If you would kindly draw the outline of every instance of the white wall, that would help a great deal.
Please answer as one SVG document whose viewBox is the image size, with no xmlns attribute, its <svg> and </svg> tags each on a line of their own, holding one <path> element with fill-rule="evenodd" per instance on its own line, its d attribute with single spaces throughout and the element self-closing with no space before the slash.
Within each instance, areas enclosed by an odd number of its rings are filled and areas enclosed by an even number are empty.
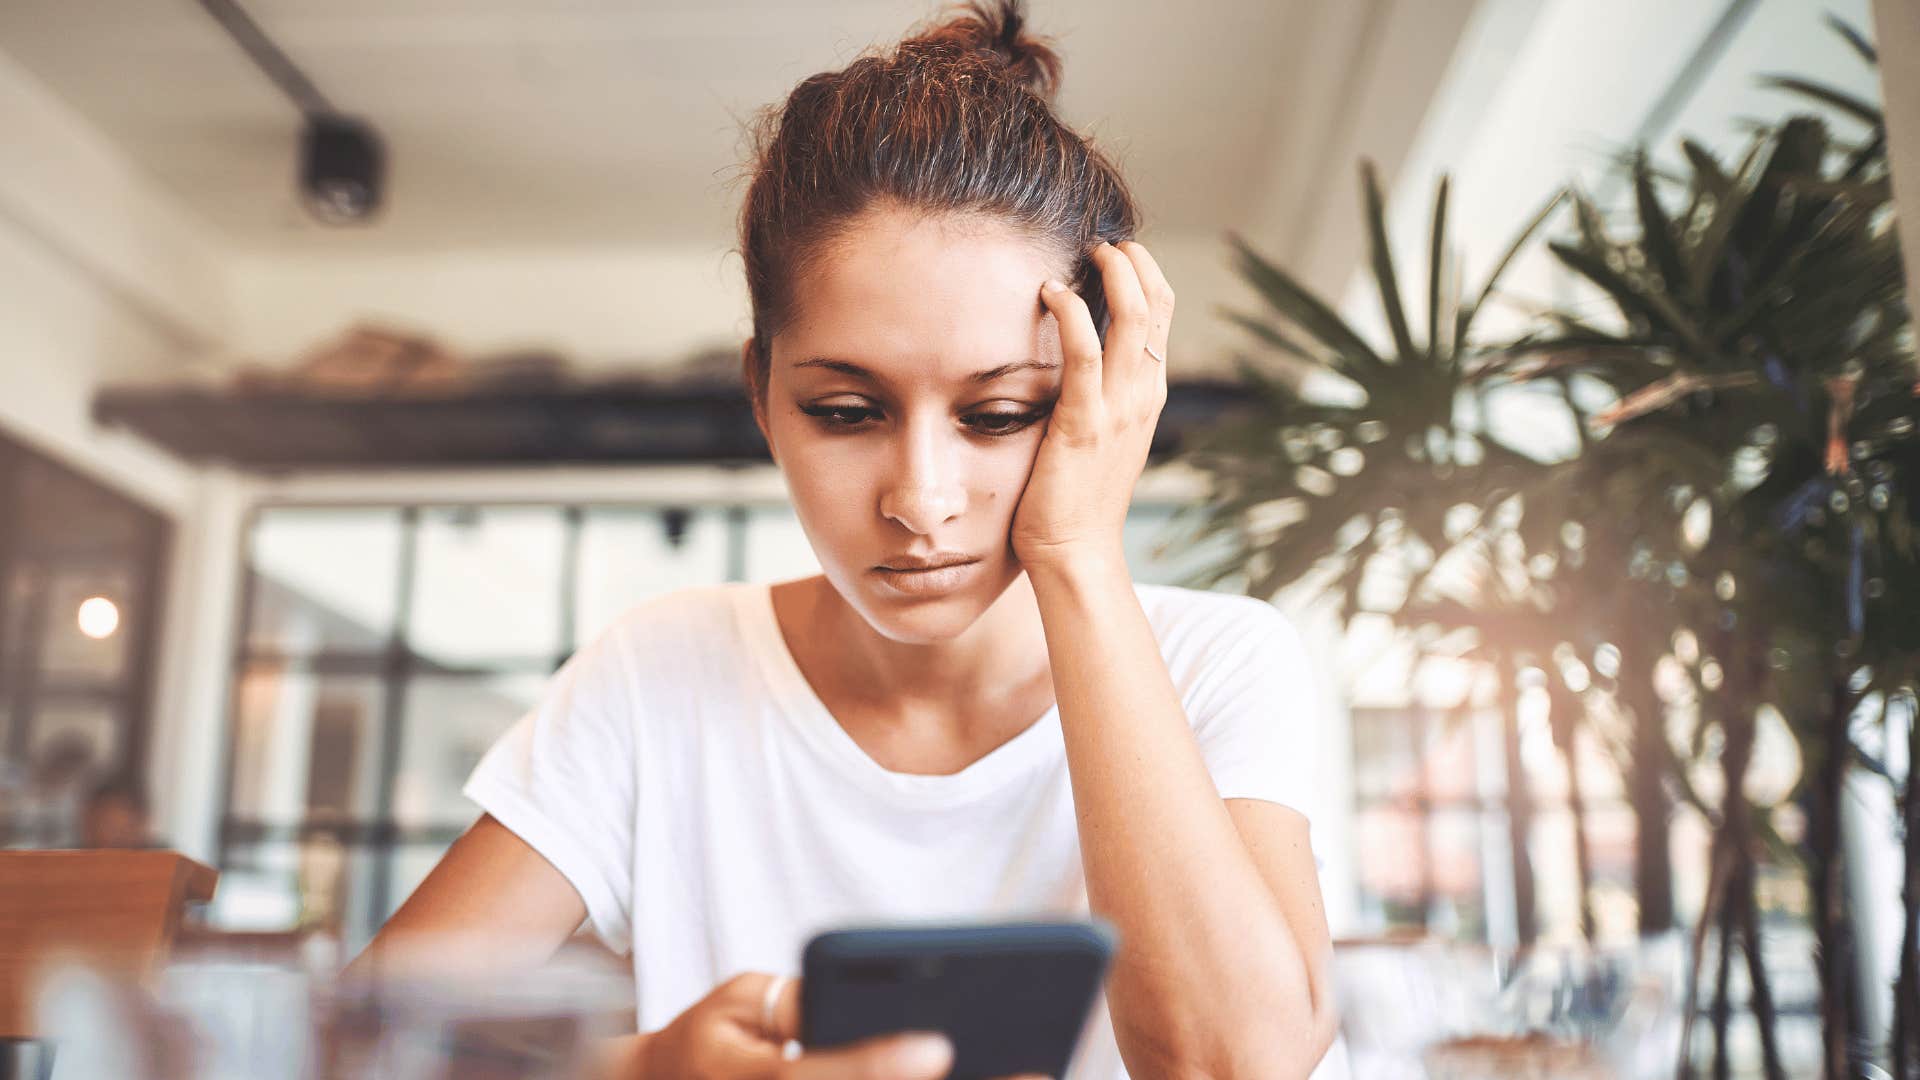
<svg viewBox="0 0 1920 1080">
<path fill-rule="evenodd" d="M 29 76 L 0 53 L 0 145 L 8 149 L 0 177 L 0 430 L 165 514 L 176 528 L 157 662 L 149 779 L 160 827 L 170 837 L 181 833 L 175 809 L 183 794 L 207 782 L 206 748 L 193 742 L 214 735 L 224 695 L 224 592 L 234 557 L 217 511 L 220 485 L 152 445 L 123 432 L 98 430 L 90 420 L 90 404 L 96 386 L 114 380 L 167 377 L 223 341 L 228 314 L 224 264 L 206 229 L 158 192 L 110 146 Z M 204 844 L 188 844 L 190 854 L 210 854 Z"/>
<path fill-rule="evenodd" d="M 159 508 L 178 510 L 190 499 L 192 471 L 129 439 L 94 432 L 87 418 L 92 385 L 105 379 L 161 373 L 175 368 L 190 352 L 219 340 L 225 319 L 224 271 L 202 228 L 150 188 L 125 160 L 30 76 L 0 53 L 0 145 L 7 147 L 6 167 L 0 170 L 0 422 L 19 437 L 58 452 L 64 460 L 122 485 Z"/>
<path fill-rule="evenodd" d="M 266 365 L 282 364 L 362 318 L 426 333 L 467 356 L 523 347 L 554 349 L 585 367 L 672 360 L 745 332 L 746 295 L 738 259 L 707 248 L 651 250 L 472 251 L 415 255 L 247 255 L 234 260 L 235 353 Z"/>
<path fill-rule="evenodd" d="M 241 255 L 232 260 L 232 356 L 270 366 L 284 363 L 363 318 L 429 334 L 468 356 L 524 347 L 556 349 L 585 373 L 617 366 L 671 363 L 706 347 L 737 347 L 750 330 L 745 284 L 739 255 L 712 247 L 635 250 L 459 251 L 412 255 Z M 1228 354 L 1240 341 L 1212 311 L 1218 303 L 1237 299 L 1241 288 L 1229 269 L 1224 238 L 1185 233 L 1142 236 L 1180 297 L 1168 362 L 1188 372 L 1231 372 Z"/>
</svg>

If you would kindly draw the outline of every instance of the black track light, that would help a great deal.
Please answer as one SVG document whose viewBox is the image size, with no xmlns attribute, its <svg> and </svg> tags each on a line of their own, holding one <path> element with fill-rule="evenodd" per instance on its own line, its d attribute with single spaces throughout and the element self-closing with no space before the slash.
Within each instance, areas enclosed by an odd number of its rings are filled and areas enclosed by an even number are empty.
<svg viewBox="0 0 1920 1080">
<path fill-rule="evenodd" d="M 384 147 L 378 135 L 368 124 L 347 116 L 308 116 L 303 134 L 299 180 L 302 201 L 315 218 L 327 224 L 340 225 L 366 222 L 378 209 L 382 198 L 384 171 Z"/>
</svg>

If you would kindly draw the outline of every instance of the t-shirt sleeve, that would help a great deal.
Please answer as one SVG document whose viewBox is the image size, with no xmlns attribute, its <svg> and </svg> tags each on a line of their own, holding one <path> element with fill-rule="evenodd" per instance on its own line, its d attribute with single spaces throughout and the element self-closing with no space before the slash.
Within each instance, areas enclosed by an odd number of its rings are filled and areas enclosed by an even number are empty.
<svg viewBox="0 0 1920 1080">
<path fill-rule="evenodd" d="M 636 784 L 634 688 L 622 653 L 620 628 L 616 625 L 576 652 L 549 680 L 537 704 L 514 724 L 489 748 L 463 787 L 463 793 L 538 852 L 562 874 L 582 898 L 592 931 L 616 954 L 630 950 Z"/>
<path fill-rule="evenodd" d="M 1222 798 L 1252 798 L 1284 804 L 1305 814 L 1315 805 L 1320 693 L 1304 640 L 1291 621 L 1274 606 L 1253 598 L 1241 598 L 1228 622 L 1210 643 L 1192 699 L 1192 722 L 1200 750 Z"/>
</svg>

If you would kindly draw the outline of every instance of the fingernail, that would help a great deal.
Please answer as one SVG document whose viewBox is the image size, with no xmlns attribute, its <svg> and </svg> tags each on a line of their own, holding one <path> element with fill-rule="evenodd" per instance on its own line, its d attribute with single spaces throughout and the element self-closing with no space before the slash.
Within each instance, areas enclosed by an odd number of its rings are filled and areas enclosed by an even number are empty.
<svg viewBox="0 0 1920 1080">
<path fill-rule="evenodd" d="M 1050 279 L 1043 285 L 1043 289 L 1048 292 L 1056 292 L 1067 288 L 1062 282 L 1057 279 Z"/>
<path fill-rule="evenodd" d="M 952 1043 L 941 1033 L 914 1033 L 902 1036 L 896 1046 L 894 1057 L 896 1065 L 902 1072 L 914 1075 L 943 1073 L 950 1066 L 953 1055 Z"/>
</svg>

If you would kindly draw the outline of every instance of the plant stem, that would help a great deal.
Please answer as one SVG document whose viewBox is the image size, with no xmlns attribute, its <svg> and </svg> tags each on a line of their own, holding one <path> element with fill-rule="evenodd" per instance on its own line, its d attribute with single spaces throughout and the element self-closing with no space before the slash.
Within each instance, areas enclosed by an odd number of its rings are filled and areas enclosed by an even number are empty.
<svg viewBox="0 0 1920 1080">
<path fill-rule="evenodd" d="M 1590 946 L 1596 938 L 1596 923 L 1592 902 L 1593 889 L 1592 860 L 1586 820 L 1586 808 L 1577 757 L 1578 724 L 1584 708 L 1578 698 L 1561 683 L 1550 683 L 1550 703 L 1549 726 L 1565 772 L 1573 835 L 1581 933 Z"/>
<path fill-rule="evenodd" d="M 1721 899 L 1718 910 L 1710 915 L 1717 916 L 1717 947 L 1714 995 L 1711 1008 L 1712 1031 L 1714 1036 L 1712 1069 L 1714 1080 L 1728 1080 L 1729 1072 L 1728 1034 L 1731 1011 L 1729 992 L 1731 951 L 1734 943 L 1733 889 L 1729 889 Z M 1703 919 L 1711 916 L 1703 911 Z M 1737 880 L 1739 874 L 1736 869 L 1734 876 Z"/>
<path fill-rule="evenodd" d="M 1729 875 L 1729 856 L 1721 833 L 1717 831 L 1712 834 L 1709 847 L 1709 874 L 1699 919 L 1693 930 L 1689 962 L 1685 984 L 1681 1034 L 1676 1077 L 1680 1080 L 1689 1080 L 1695 1073 L 1692 1062 L 1692 1038 L 1699 1013 L 1699 996 L 1707 930 L 1713 913 L 1717 909 Z"/>
<path fill-rule="evenodd" d="M 1664 708 L 1653 688 L 1652 664 L 1623 673 L 1622 683 L 1633 717 L 1633 749 L 1628 781 L 1637 834 L 1634 875 L 1641 935 L 1665 932 L 1675 924 L 1670 846 L 1671 800 L 1661 780 L 1667 764 Z"/>
<path fill-rule="evenodd" d="M 1847 728 L 1856 700 L 1840 674 L 1830 688 L 1829 699 L 1832 705 L 1819 747 L 1821 753 L 1810 788 L 1808 853 L 1818 957 L 1823 1043 L 1823 1075 L 1829 1080 L 1846 1080 L 1856 1074 L 1851 1067 L 1856 1012 L 1852 1000 L 1852 960 L 1845 906 L 1840 820 L 1845 772 L 1851 749 Z"/>
<path fill-rule="evenodd" d="M 1516 937 L 1518 947 L 1524 949 L 1531 946 L 1537 934 L 1534 885 L 1528 846 L 1532 814 L 1530 790 L 1520 752 L 1514 657 L 1503 652 L 1498 658 L 1496 666 L 1501 683 L 1498 697 L 1504 712 L 1505 763 L 1507 771 L 1509 832 L 1515 907 Z"/>
<path fill-rule="evenodd" d="M 1746 958 L 1751 988 L 1751 1009 L 1758 1028 L 1761 1046 L 1763 1066 L 1767 1080 L 1784 1080 L 1785 1074 L 1780 1057 L 1775 1030 L 1777 1019 L 1768 976 L 1764 964 L 1755 889 L 1756 882 L 1753 870 L 1749 867 L 1747 877 L 1737 895 L 1743 952 Z"/>
</svg>

